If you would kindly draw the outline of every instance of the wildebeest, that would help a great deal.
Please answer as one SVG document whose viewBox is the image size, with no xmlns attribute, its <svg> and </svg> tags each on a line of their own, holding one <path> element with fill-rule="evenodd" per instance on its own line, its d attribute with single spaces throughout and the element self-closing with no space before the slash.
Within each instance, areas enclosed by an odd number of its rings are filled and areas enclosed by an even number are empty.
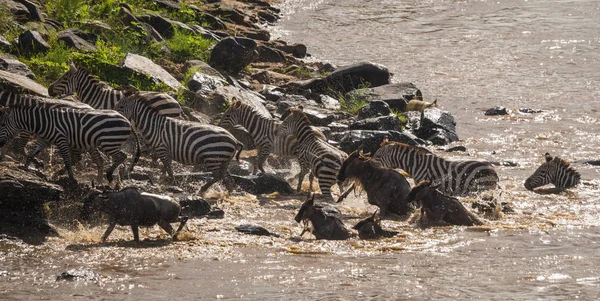
<svg viewBox="0 0 600 301">
<path fill-rule="evenodd" d="M 408 102 L 406 107 L 406 111 L 418 111 L 422 112 L 426 109 L 432 107 L 437 107 L 437 99 L 432 103 L 427 102 L 414 99 Z"/>
<path fill-rule="evenodd" d="M 314 194 L 310 193 L 307 199 L 301 207 L 295 217 L 295 221 L 299 223 L 305 221 L 309 221 L 312 225 L 312 233 L 317 239 L 336 240 L 344 240 L 350 238 L 350 233 L 345 227 L 342 221 L 338 218 L 325 212 L 320 205 L 314 203 Z M 307 231 L 305 228 L 301 235 Z"/>
<path fill-rule="evenodd" d="M 358 179 L 363 189 L 366 191 L 369 204 L 375 205 L 380 208 L 380 216 L 385 217 L 389 212 L 401 215 L 406 215 L 415 209 L 405 200 L 410 192 L 410 185 L 404 176 L 394 170 L 386 168 L 379 167 L 366 156 L 362 156 L 360 151 L 355 151 L 349 155 L 343 163 L 340 169 L 337 177 L 338 183 L 342 188 L 341 183 L 347 179 Z M 338 200 L 339 203 L 349 194 L 350 190 L 347 190 Z"/>
<path fill-rule="evenodd" d="M 152 226 L 157 224 L 172 236 L 180 231 L 188 220 L 188 217 L 180 217 L 181 207 L 177 202 L 170 197 L 140 192 L 137 188 L 129 187 L 116 192 L 92 193 L 85 201 L 81 211 L 81 220 L 87 220 L 93 212 L 100 211 L 109 215 L 109 225 L 102 238 L 103 243 L 107 239 L 117 224 L 123 226 L 130 225 L 134 235 L 134 239 L 137 243 L 139 240 L 138 226 Z M 178 229 L 174 232 L 170 224 L 173 222 L 180 222 Z"/>
<path fill-rule="evenodd" d="M 437 189 L 431 186 L 430 181 L 424 180 L 417 184 L 410 193 L 407 198 L 407 202 L 420 201 L 421 205 L 421 218 L 426 215 L 429 221 L 438 222 L 443 221 L 450 224 L 470 226 L 483 224 L 477 216 L 464 207 L 460 201 L 456 198 L 445 194 L 441 192 Z"/>
<path fill-rule="evenodd" d="M 381 226 L 381 218 L 377 216 L 378 210 L 373 215 L 365 219 L 358 222 L 352 229 L 358 230 L 359 238 L 364 239 L 377 239 L 383 237 L 393 237 L 399 233 L 395 231 L 391 231 L 383 230 Z"/>
</svg>

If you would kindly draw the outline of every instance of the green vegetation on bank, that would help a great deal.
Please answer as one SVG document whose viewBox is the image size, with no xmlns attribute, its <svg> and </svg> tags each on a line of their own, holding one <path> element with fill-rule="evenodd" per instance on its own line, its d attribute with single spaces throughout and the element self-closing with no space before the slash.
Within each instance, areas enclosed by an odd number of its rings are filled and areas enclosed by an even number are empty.
<svg viewBox="0 0 600 301">
<path fill-rule="evenodd" d="M 155 1 L 132 0 L 42 0 L 40 8 L 48 13 L 48 18 L 60 22 L 61 26 L 57 29 L 50 26 L 30 23 L 24 24 L 24 28 L 30 28 L 40 31 L 50 46 L 49 52 L 30 55 L 19 53 L 19 49 L 13 49 L 21 61 L 28 65 L 36 76 L 36 80 L 47 87 L 68 70 L 68 61 L 71 60 L 84 67 L 104 81 L 116 87 L 130 83 L 142 90 L 170 90 L 167 86 L 162 84 L 158 85 L 144 76 L 137 74 L 127 74 L 116 66 L 129 53 L 136 53 L 147 57 L 164 66 L 173 66 L 192 59 L 207 61 L 210 55 L 209 49 L 215 42 L 192 32 L 176 31 L 172 37 L 161 42 L 153 42 L 144 29 L 142 25 L 136 22 L 124 24 L 120 5 L 124 4 L 131 8 L 133 15 L 141 15 L 150 13 L 159 14 L 167 18 L 189 24 L 203 24 L 203 15 L 182 2 L 180 9 L 162 8 Z M 68 47 L 57 40 L 58 32 L 68 28 L 78 28 L 98 36 L 95 52 L 79 51 Z M 0 34 L 13 42 L 24 29 L 17 26 L 11 12 L 6 7 L 0 7 Z"/>
</svg>

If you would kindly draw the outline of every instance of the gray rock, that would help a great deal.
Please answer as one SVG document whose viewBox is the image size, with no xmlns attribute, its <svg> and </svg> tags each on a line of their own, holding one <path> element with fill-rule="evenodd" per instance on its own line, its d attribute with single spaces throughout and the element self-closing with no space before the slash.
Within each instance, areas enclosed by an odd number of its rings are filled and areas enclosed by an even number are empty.
<svg viewBox="0 0 600 301">
<path fill-rule="evenodd" d="M 357 114 L 357 119 L 363 119 L 390 115 L 391 113 L 389 105 L 385 102 L 380 100 L 376 100 L 367 104 L 360 108 Z"/>
<path fill-rule="evenodd" d="M 225 111 L 232 99 L 235 98 L 240 101 L 254 107 L 259 113 L 268 118 L 272 118 L 272 116 L 264 105 L 264 100 L 261 95 L 253 91 L 233 86 L 225 86 L 215 89 L 213 92 L 208 98 L 204 99 L 197 97 L 194 104 L 189 105 L 197 109 L 206 114 L 211 115 Z"/>
<path fill-rule="evenodd" d="M 261 91 L 260 90 L 260 94 L 268 100 L 271 101 L 277 101 L 286 94 L 278 87 L 270 85 L 263 85 L 263 87 Z"/>
<path fill-rule="evenodd" d="M 16 18 L 14 19 L 24 22 L 30 20 L 31 20 L 31 14 L 29 10 L 25 5 L 18 2 L 19 1 L 7 0 L 0 0 L 0 5 L 8 9 L 11 14 Z"/>
<path fill-rule="evenodd" d="M 223 3 L 219 3 L 219 4 L 210 9 L 204 11 L 204 12 L 223 19 L 226 19 L 236 24 L 241 25 L 247 27 L 256 28 L 257 26 L 250 22 L 246 21 L 246 18 L 243 12 L 228 5 Z"/>
<path fill-rule="evenodd" d="M 421 145 L 422 141 L 412 134 L 408 132 L 388 131 L 360 130 L 352 130 L 342 133 L 335 133 L 332 135 L 332 139 L 338 141 L 341 149 L 348 154 L 358 149 L 362 146 L 364 152 L 373 154 L 379 148 L 382 141 L 385 136 L 388 136 L 390 141 L 396 141 L 415 146 Z"/>
<path fill-rule="evenodd" d="M 573 163 L 582 164 L 586 164 L 596 166 L 600 166 L 600 160 L 594 159 L 581 159 L 583 160 L 579 160 L 573 161 Z"/>
<path fill-rule="evenodd" d="M 349 125 L 349 130 L 385 130 L 402 131 L 402 124 L 396 115 L 390 114 L 390 115 L 364 119 L 354 122 Z"/>
<path fill-rule="evenodd" d="M 199 69 L 199 71 L 203 73 L 211 76 L 216 77 L 224 81 L 225 81 L 225 79 L 222 74 L 208 64 L 202 61 L 198 60 L 190 60 L 184 64 L 184 69 L 186 72 L 191 69 Z"/>
<path fill-rule="evenodd" d="M 544 110 L 537 109 L 525 108 L 520 108 L 517 110 L 521 113 L 526 114 L 532 114 L 544 112 Z"/>
<path fill-rule="evenodd" d="M 209 30 L 199 25 L 195 24 L 189 26 L 192 31 L 198 35 L 199 35 L 205 39 L 219 41 L 223 38 L 227 36 L 214 31 Z"/>
<path fill-rule="evenodd" d="M 268 30 L 260 29 L 247 28 L 239 31 L 238 34 L 245 37 L 255 40 L 263 41 L 266 42 L 270 40 L 270 33 Z"/>
<path fill-rule="evenodd" d="M 280 62 L 284 62 L 286 61 L 285 54 L 283 54 L 280 50 L 274 49 L 264 45 L 260 45 L 257 49 L 258 55 L 257 60 L 261 62 L 273 62 L 277 63 Z"/>
<path fill-rule="evenodd" d="M 11 51 L 12 45 L 4 36 L 0 35 L 0 51 L 9 52 Z"/>
<path fill-rule="evenodd" d="M 202 21 L 204 21 L 204 23 L 208 25 L 208 27 L 214 30 L 226 30 L 227 26 L 222 20 L 215 16 L 200 9 L 193 5 L 189 5 L 188 7 L 196 11 L 201 14 Z"/>
<path fill-rule="evenodd" d="M 144 22 L 150 25 L 163 37 L 168 39 L 174 36 L 176 31 L 182 31 L 190 33 L 194 33 L 194 31 L 187 25 L 181 22 L 169 19 L 157 14 L 149 14 L 145 15 L 140 15 L 135 17 L 140 21 Z"/>
<path fill-rule="evenodd" d="M 337 110 L 341 109 L 341 107 L 340 102 L 336 99 L 327 95 L 321 94 L 317 100 L 323 107 L 323 108 L 331 110 Z"/>
<path fill-rule="evenodd" d="M 331 89 L 344 93 L 357 89 L 362 86 L 367 85 L 370 87 L 376 87 L 389 84 L 392 76 L 388 69 L 383 65 L 367 62 L 359 63 L 339 68 L 327 76 L 325 79 Z"/>
<path fill-rule="evenodd" d="M 497 106 L 498 107 L 491 108 L 486 110 L 484 114 L 485 115 L 489 116 L 496 115 L 507 115 L 508 113 L 506 108 L 505 107 Z"/>
<path fill-rule="evenodd" d="M 371 102 L 376 101 L 383 101 L 387 103 L 390 108 L 402 112 L 406 112 L 406 104 L 413 99 L 422 100 L 422 93 L 414 84 L 405 82 L 403 83 L 395 83 L 372 88 L 359 89 L 349 92 L 345 97 L 352 99 L 358 99 Z"/>
<path fill-rule="evenodd" d="M 342 123 L 334 122 L 333 122 L 328 125 L 328 126 L 332 131 L 333 132 L 340 132 L 347 131 L 348 129 L 348 125 Z"/>
<path fill-rule="evenodd" d="M 80 268 L 78 269 L 71 269 L 64 272 L 57 276 L 56 281 L 66 280 L 69 281 L 90 281 L 97 282 L 99 279 L 99 275 L 91 269 L 85 268 Z"/>
<path fill-rule="evenodd" d="M 160 7 L 166 9 L 170 11 L 178 11 L 181 7 L 178 0 L 171 1 L 167 0 L 154 0 L 153 2 L 157 4 Z"/>
<path fill-rule="evenodd" d="M 18 41 L 19 39 L 19 48 L 23 51 L 30 54 L 47 52 L 50 48 L 46 41 L 45 41 L 37 31 L 27 30 L 19 36 Z"/>
<path fill-rule="evenodd" d="M 226 83 L 223 78 L 213 76 L 206 74 L 202 72 L 196 72 L 188 82 L 187 85 L 190 90 L 198 94 L 200 94 L 206 97 L 216 89 L 220 87 L 223 87 Z"/>
<path fill-rule="evenodd" d="M 21 62 L 15 57 L 9 54 L 0 53 L 0 69 L 11 73 L 20 75 L 25 76 L 33 80 L 35 76 L 33 73 L 28 67 L 28 66 Z"/>
<path fill-rule="evenodd" d="M 277 192 L 283 195 L 290 195 L 295 193 L 295 191 L 289 184 L 286 180 L 279 176 L 272 174 L 265 173 L 261 173 L 257 175 L 241 176 L 235 175 L 231 175 L 235 182 L 238 187 L 247 192 L 255 195 L 264 194 L 268 194 L 272 193 Z"/>
<path fill-rule="evenodd" d="M 291 54 L 295 57 L 299 58 L 303 58 L 307 56 L 307 47 L 303 44 L 288 44 L 284 41 L 280 40 L 275 40 L 277 41 L 273 41 L 275 48 L 276 48 L 287 53 Z"/>
<path fill-rule="evenodd" d="M 413 128 L 413 132 L 420 138 L 430 141 L 435 145 L 445 145 L 452 142 L 459 141 L 459 137 L 456 133 L 456 123 L 453 116 L 449 112 L 440 110 L 439 108 L 430 108 L 424 111 L 420 126 L 416 129 Z M 420 116 L 420 114 L 412 114 L 411 117 L 416 115 Z"/>
<path fill-rule="evenodd" d="M 258 11 L 257 14 L 259 17 L 260 18 L 266 22 L 273 24 L 274 23 L 279 19 L 279 16 L 275 14 L 265 11 Z"/>
<path fill-rule="evenodd" d="M 235 229 L 239 232 L 241 232 L 247 234 L 262 236 L 267 236 L 280 237 L 280 235 L 271 232 L 267 230 L 261 226 L 249 224 L 242 224 L 235 227 Z"/>
<path fill-rule="evenodd" d="M 245 38 L 228 37 L 228 38 L 222 40 L 215 45 L 211 52 L 211 56 L 209 62 L 210 65 L 230 73 L 235 74 L 239 73 L 257 57 L 257 44 L 254 40 Z"/>
<path fill-rule="evenodd" d="M 90 35 L 89 35 L 82 31 L 78 29 L 68 29 L 62 31 L 58 33 L 58 40 L 64 42 L 66 46 L 82 51 L 87 51 L 92 52 L 98 49 L 91 41 L 93 41 L 98 38 Z M 90 41 L 86 40 L 87 37 Z"/>
<path fill-rule="evenodd" d="M 32 21 L 36 21 L 45 22 L 45 20 L 43 16 L 40 12 L 38 5 L 30 1 L 26 0 L 14 0 L 12 1 L 17 2 L 25 6 L 29 12 L 29 20 Z"/>
<path fill-rule="evenodd" d="M 0 70 L 0 86 L 6 86 L 19 89 L 25 90 L 27 93 L 42 96 L 49 97 L 47 88 L 36 82 L 27 77 L 17 74 L 5 71 Z"/>
<path fill-rule="evenodd" d="M 331 122 L 347 118 L 350 116 L 344 112 L 337 112 L 308 105 L 303 104 L 303 111 L 306 115 L 312 124 L 316 126 L 328 126 Z M 299 103 L 290 101 L 283 101 L 279 100 L 277 103 L 278 109 L 277 113 L 284 115 L 287 110 L 292 107 L 297 107 Z"/>
<path fill-rule="evenodd" d="M 466 152 L 467 150 L 465 146 L 453 146 L 455 147 L 451 147 L 444 150 L 446 152 Z"/>
<path fill-rule="evenodd" d="M 183 87 L 180 82 L 176 79 L 164 69 L 147 58 L 133 53 L 128 53 L 124 59 L 120 62 L 119 66 L 126 69 L 148 76 L 156 82 L 162 82 L 176 90 Z"/>
</svg>

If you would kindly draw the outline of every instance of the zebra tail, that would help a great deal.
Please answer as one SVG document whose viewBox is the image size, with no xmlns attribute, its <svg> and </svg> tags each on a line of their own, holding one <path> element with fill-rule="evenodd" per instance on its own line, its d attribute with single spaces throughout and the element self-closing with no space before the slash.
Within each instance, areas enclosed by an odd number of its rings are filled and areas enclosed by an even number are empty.
<svg viewBox="0 0 600 301">
<path fill-rule="evenodd" d="M 139 139 L 137 132 L 134 131 L 134 134 L 136 146 L 136 153 L 133 161 L 129 169 L 129 173 L 131 173 L 138 162 L 141 155 L 141 149 Z"/>
<path fill-rule="evenodd" d="M 237 159 L 238 163 L 242 162 L 240 160 L 240 156 L 242 151 L 244 147 L 244 144 L 240 142 L 238 142 L 237 145 L 239 147 L 236 157 L 236 161 Z"/>
</svg>

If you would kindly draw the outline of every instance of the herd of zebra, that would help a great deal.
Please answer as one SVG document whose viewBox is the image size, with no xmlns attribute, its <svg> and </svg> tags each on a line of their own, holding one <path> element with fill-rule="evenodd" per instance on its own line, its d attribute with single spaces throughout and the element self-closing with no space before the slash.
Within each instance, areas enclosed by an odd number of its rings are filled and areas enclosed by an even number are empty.
<svg viewBox="0 0 600 301">
<path fill-rule="evenodd" d="M 33 150 L 26 154 L 25 166 L 36 161 L 35 157 L 43 148 L 55 144 L 71 181 L 77 182 L 72 169 L 83 153 L 88 152 L 98 168 L 98 177 L 103 178 L 104 160 L 102 153 L 112 158 L 112 164 L 106 172 L 106 179 L 112 183 L 114 171 L 126 161 L 125 143 L 133 136 L 138 143 L 140 138 L 162 162 L 162 171 L 174 182 L 172 161 L 199 167 L 213 173 L 213 178 L 201 187 L 203 193 L 213 184 L 222 180 L 228 190 L 233 190 L 234 184 L 227 170 L 232 158 L 238 159 L 244 146 L 228 130 L 241 125 L 253 137 L 257 150 L 257 157 L 254 163 L 254 172 L 265 172 L 264 164 L 271 153 L 280 157 L 295 158 L 301 167 L 296 190 L 300 191 L 305 174 L 309 174 L 310 191 L 315 176 L 323 197 L 332 201 L 331 187 L 337 184 L 342 192 L 342 183 L 337 183 L 337 173 L 348 155 L 329 143 L 321 132 L 313 128 L 302 107 L 291 108 L 279 119 L 269 116 L 240 100 L 233 100 L 217 126 L 184 120 L 182 109 L 176 100 L 164 93 L 135 91 L 114 89 L 97 79 L 84 68 L 70 64 L 70 70 L 50 86 L 48 90 L 50 96 L 62 96 L 77 93 L 80 102 L 43 98 L 0 90 L 0 149 L 14 137 L 13 146 L 17 152 L 24 153 L 25 145 L 30 139 L 35 139 Z M 450 195 L 464 196 L 478 191 L 497 188 L 500 177 L 489 162 L 473 160 L 467 161 L 449 161 L 423 148 L 385 140 L 369 160 L 384 168 L 402 169 L 417 181 L 428 180 L 441 191 Z M 546 154 L 546 161 L 524 184 L 529 190 L 550 183 L 560 188 L 569 188 L 580 182 L 580 176 L 565 160 Z M 139 144 L 130 170 L 139 156 Z"/>
</svg>

